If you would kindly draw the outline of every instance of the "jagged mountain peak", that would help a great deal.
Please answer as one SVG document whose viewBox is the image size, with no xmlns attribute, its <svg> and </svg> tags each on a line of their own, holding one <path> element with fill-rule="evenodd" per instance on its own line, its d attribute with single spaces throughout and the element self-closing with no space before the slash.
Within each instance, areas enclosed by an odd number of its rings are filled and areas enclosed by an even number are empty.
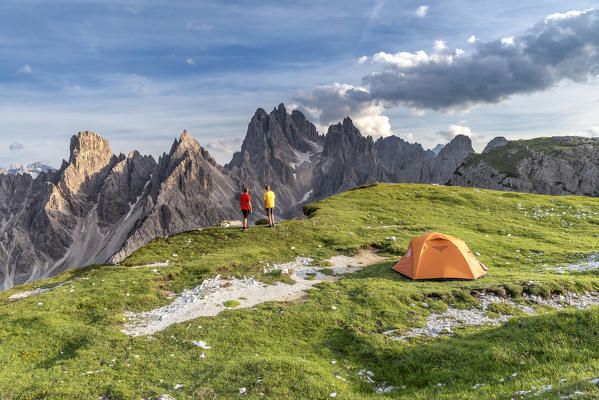
<svg viewBox="0 0 599 400">
<path fill-rule="evenodd" d="M 181 133 L 179 141 L 180 143 L 186 141 L 195 141 L 195 139 L 186 131 L 188 130 L 183 130 L 183 132 Z"/>
<path fill-rule="evenodd" d="M 285 107 L 284 103 L 280 103 L 277 107 L 273 109 L 273 112 L 277 112 L 280 114 L 286 115 L 287 113 L 286 107 Z"/>
<path fill-rule="evenodd" d="M 82 131 L 71 138 L 70 147 L 70 156 L 68 164 L 63 166 L 60 171 L 58 184 L 64 194 L 68 196 L 76 194 L 80 192 L 90 193 L 94 193 L 98 190 L 97 183 L 101 181 L 118 159 L 112 152 L 109 141 L 96 133 L 89 131 Z"/>
<path fill-rule="evenodd" d="M 257 108 L 255 112 L 254 117 L 251 119 L 257 119 L 261 120 L 266 118 L 269 116 L 263 108 Z"/>
<path fill-rule="evenodd" d="M 453 152 L 457 149 L 469 150 L 467 152 L 473 152 L 472 143 L 471 139 L 467 136 L 462 134 L 457 135 L 448 143 L 440 150 L 439 155 L 440 156 L 445 153 Z"/>
<path fill-rule="evenodd" d="M 178 164 L 187 163 L 200 164 L 207 163 L 220 171 L 222 168 L 207 150 L 200 145 L 198 141 L 194 138 L 185 130 L 184 130 L 178 140 L 175 140 L 168 155 L 164 154 L 159 160 L 159 164 L 162 165 L 162 169 L 161 174 L 171 174 Z"/>
<path fill-rule="evenodd" d="M 367 141 L 373 145 L 374 143 L 372 137 L 364 137 L 359 130 L 353 123 L 350 117 L 345 117 L 342 122 L 329 126 L 325 139 L 324 154 L 328 154 L 343 143 L 347 143 L 353 145 Z"/>
<path fill-rule="evenodd" d="M 98 134 L 90 131 L 82 131 L 72 137 L 70 143 L 70 163 L 75 164 L 80 157 L 84 157 L 91 161 L 95 159 L 103 159 L 112 157 L 113 154 L 110 145 L 109 141 Z"/>
</svg>

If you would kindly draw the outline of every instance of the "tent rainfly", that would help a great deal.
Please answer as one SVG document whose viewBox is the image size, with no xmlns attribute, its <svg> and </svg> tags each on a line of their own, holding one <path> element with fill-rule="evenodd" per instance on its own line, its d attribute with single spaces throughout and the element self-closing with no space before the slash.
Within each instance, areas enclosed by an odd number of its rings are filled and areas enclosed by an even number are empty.
<svg viewBox="0 0 599 400">
<path fill-rule="evenodd" d="M 391 269 L 409 278 L 416 280 L 425 280 L 429 279 L 436 280 L 474 280 L 485 274 L 487 269 L 472 253 L 466 244 L 461 240 L 452 236 L 436 232 L 426 234 L 412 239 L 406 253 Z"/>
</svg>

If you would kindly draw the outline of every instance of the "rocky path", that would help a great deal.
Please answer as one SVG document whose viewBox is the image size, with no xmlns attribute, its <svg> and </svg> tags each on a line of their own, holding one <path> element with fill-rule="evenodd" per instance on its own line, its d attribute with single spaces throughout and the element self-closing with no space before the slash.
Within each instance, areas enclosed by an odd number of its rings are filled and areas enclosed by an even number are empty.
<svg viewBox="0 0 599 400">
<path fill-rule="evenodd" d="M 289 284 L 278 282 L 274 285 L 268 285 L 258 281 L 251 277 L 242 279 L 217 276 L 213 278 L 204 280 L 200 286 L 186 290 L 170 304 L 150 311 L 138 313 L 127 312 L 128 321 L 122 332 L 132 336 L 149 335 L 165 329 L 174 324 L 205 316 L 214 316 L 227 309 L 222 303 L 232 300 L 239 302 L 238 308 L 248 308 L 258 304 L 270 301 L 289 301 L 296 300 L 305 295 L 305 291 L 312 288 L 320 282 L 337 280 L 345 273 L 353 273 L 367 266 L 385 260 L 372 251 L 362 250 L 352 257 L 344 256 L 335 256 L 328 260 L 331 264 L 332 275 L 326 275 L 321 272 L 321 268 L 312 265 L 313 259 L 309 258 L 298 257 L 293 261 L 288 263 L 273 265 L 267 268 L 265 272 L 280 270 L 288 275 L 296 284 Z"/>
<path fill-rule="evenodd" d="M 487 293 L 480 296 L 480 308 L 464 309 L 457 309 L 451 306 L 442 314 L 432 313 L 428 315 L 426 326 L 419 328 L 415 328 L 399 336 L 390 336 L 394 340 L 404 340 L 415 337 L 424 336 L 435 337 L 446 334 L 453 334 L 452 328 L 462 326 L 498 325 L 510 319 L 513 315 L 500 314 L 496 317 L 491 317 L 488 313 L 488 307 L 492 304 L 506 304 L 520 310 L 527 315 L 536 315 L 535 304 L 543 305 L 558 309 L 563 309 L 567 307 L 573 307 L 581 309 L 599 305 L 599 292 L 586 292 L 581 294 L 572 292 L 568 292 L 563 295 L 557 295 L 546 297 L 523 295 L 526 305 L 519 304 L 508 299 Z M 385 334 L 394 334 L 397 330 L 388 330 Z"/>
</svg>

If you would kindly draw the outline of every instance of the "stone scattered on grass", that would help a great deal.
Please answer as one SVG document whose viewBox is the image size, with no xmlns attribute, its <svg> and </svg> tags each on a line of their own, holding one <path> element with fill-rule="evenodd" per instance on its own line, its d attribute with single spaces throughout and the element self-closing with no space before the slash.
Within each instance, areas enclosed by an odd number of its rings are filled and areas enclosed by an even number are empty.
<svg viewBox="0 0 599 400">
<path fill-rule="evenodd" d="M 63 286 L 71 282 L 72 281 L 68 281 L 61 283 L 49 288 L 38 288 L 30 291 L 26 291 L 13 294 L 7 298 L 10 299 L 22 299 L 26 298 L 55 289 Z M 74 290 L 70 290 L 71 293 Z"/>
<path fill-rule="evenodd" d="M 194 341 L 191 343 L 206 350 L 211 349 L 211 347 L 207 345 L 204 341 Z"/>
<path fill-rule="evenodd" d="M 486 293 L 479 297 L 481 308 L 463 309 L 457 309 L 451 306 L 443 314 L 431 313 L 427 318 L 427 323 L 425 327 L 412 329 L 401 336 L 391 336 L 392 340 L 404 340 L 414 337 L 426 336 L 435 337 L 445 334 L 453 335 L 452 327 L 463 326 L 472 326 L 489 325 L 496 326 L 510 319 L 514 315 L 504 314 L 499 314 L 495 319 L 488 315 L 489 306 L 493 304 L 504 304 L 527 315 L 533 315 L 537 313 L 532 305 L 522 305 L 505 298 Z M 568 292 L 562 295 L 556 295 L 545 298 L 540 296 L 524 294 L 522 296 L 528 303 L 545 305 L 553 308 L 560 309 L 570 306 L 582 309 L 592 306 L 599 306 L 599 293 L 595 292 L 576 293 Z M 410 307 L 416 307 L 413 302 Z"/>
<path fill-rule="evenodd" d="M 514 393 L 514 396 L 525 396 L 531 393 L 532 393 L 532 391 L 520 390 L 522 391 L 518 391 Z"/>
<path fill-rule="evenodd" d="M 174 386 L 174 390 L 177 390 L 183 387 L 185 385 L 181 384 L 177 384 Z"/>
<path fill-rule="evenodd" d="M 586 261 L 553 268 L 549 268 L 559 274 L 564 274 L 570 272 L 582 272 L 595 270 L 599 269 L 599 252 L 596 252 L 589 257 Z"/>
<path fill-rule="evenodd" d="M 383 382 L 380 387 L 379 387 L 375 390 L 377 394 L 383 394 L 388 393 L 393 390 L 397 388 L 394 386 L 389 385 L 388 387 L 386 384 L 386 382 Z"/>
</svg>

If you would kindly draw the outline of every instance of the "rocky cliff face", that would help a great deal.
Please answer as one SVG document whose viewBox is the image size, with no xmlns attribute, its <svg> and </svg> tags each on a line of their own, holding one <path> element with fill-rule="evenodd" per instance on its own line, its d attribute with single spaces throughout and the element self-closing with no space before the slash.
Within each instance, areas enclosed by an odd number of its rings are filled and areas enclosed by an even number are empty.
<svg viewBox="0 0 599 400">
<path fill-rule="evenodd" d="M 158 164 L 152 157 L 133 152 L 126 156 L 113 154 L 108 141 L 93 132 L 81 132 L 71 140 L 70 159 L 56 173 L 42 174 L 34 180 L 28 175 L 0 175 L 0 217 L 2 221 L 0 244 L 0 282 L 4 290 L 15 285 L 54 275 L 67 269 L 94 263 L 103 263 L 111 257 L 117 262 L 155 237 L 210 225 L 234 214 L 234 193 L 238 190 L 225 172 L 195 140 L 185 132 L 175 143 L 170 153 L 161 157 Z"/>
<path fill-rule="evenodd" d="M 137 200 L 137 206 L 132 208 L 131 219 L 137 222 L 121 246 L 109 261 L 117 264 L 138 248 L 146 244 L 154 238 L 213 225 L 221 221 L 238 215 L 238 197 L 241 186 L 240 181 L 227 175 L 227 171 L 216 163 L 207 151 L 198 144 L 191 136 L 184 132 L 179 140 L 174 143 L 169 154 L 165 154 L 160 158 L 151 178 L 142 197 Z"/>
<path fill-rule="evenodd" d="M 4 220 L 0 245 L 4 252 L 0 254 L 4 268 L 0 273 L 0 282 L 5 289 L 14 285 L 57 274 L 67 269 L 92 263 L 103 262 L 118 250 L 135 221 L 125 219 L 132 203 L 139 196 L 155 164 L 151 157 L 142 157 L 138 153 L 116 156 L 111 152 L 109 142 L 92 132 L 82 132 L 72 138 L 69 161 L 64 163 L 59 171 L 41 174 L 34 180 L 27 175 L 0 175 L 4 181 L 2 205 L 8 204 L 12 206 L 11 219 Z M 8 181 L 20 180 L 20 185 L 9 186 Z M 19 186 L 27 193 L 19 193 L 15 189 Z"/>
<path fill-rule="evenodd" d="M 421 145 L 417 143 L 411 144 L 395 136 L 391 136 L 377 140 L 375 144 L 377 158 L 380 166 L 378 180 L 388 182 L 434 183 L 445 184 L 453 172 L 473 150 L 470 139 L 463 135 L 459 135 L 446 145 L 441 147 L 438 154 L 430 150 L 424 150 Z"/>
<path fill-rule="evenodd" d="M 458 166 L 460 166 L 468 155 L 474 152 L 470 138 L 464 135 L 457 135 L 446 145 L 441 150 L 437 156 L 430 163 L 430 183 L 446 184 L 449 180 Z"/>
<path fill-rule="evenodd" d="M 118 262 L 154 238 L 213 225 L 225 219 L 239 219 L 238 197 L 243 186 L 250 186 L 257 218 L 261 216 L 263 186 L 270 183 L 277 195 L 277 216 L 287 218 L 301 216 L 301 206 L 356 186 L 378 181 L 442 183 L 471 149 L 469 138 L 457 137 L 436 155 L 417 144 L 410 144 L 394 137 L 374 141 L 360 133 L 349 118 L 329 128 L 326 135 L 319 135 L 313 125 L 298 110 L 289 114 L 282 103 L 269 114 L 259 108 L 251 120 L 241 149 L 226 166 L 222 167 L 186 132 L 156 161 L 135 151 L 126 156 L 113 154 L 108 141 L 93 132 L 81 132 L 71 140 L 69 159 L 56 171 L 42 171 L 35 179 L 27 174 L 0 174 L 0 288 L 7 288 L 57 274 L 67 269 L 95 263 Z"/>
<path fill-rule="evenodd" d="M 345 118 L 342 123 L 330 126 L 326 135 L 323 150 L 320 159 L 316 165 L 316 171 L 313 178 L 311 200 L 321 199 L 359 185 L 368 184 L 377 180 L 377 160 L 374 142 L 371 137 L 364 137 L 353 124 L 350 118 Z"/>
<path fill-rule="evenodd" d="M 300 212 L 302 203 L 306 201 L 313 184 L 314 165 L 320 159 L 323 148 L 324 136 L 319 136 L 314 125 L 308 121 L 303 114 L 295 110 L 289 115 L 282 103 L 268 115 L 262 108 L 258 109 L 249 124 L 240 152 L 235 153 L 231 162 L 225 166 L 230 175 L 239 180 L 250 189 L 250 193 L 253 197 L 255 210 L 260 216 L 262 212 L 262 196 L 265 185 L 270 184 L 276 191 L 276 215 L 288 218 L 296 215 Z"/>
<path fill-rule="evenodd" d="M 555 195 L 574 195 L 599 196 L 599 139 L 579 137 L 554 137 L 515 141 L 510 141 L 503 145 L 486 148 L 484 154 L 473 154 L 456 170 L 449 181 L 451 185 L 469 186 L 493 189 Z"/>
</svg>

